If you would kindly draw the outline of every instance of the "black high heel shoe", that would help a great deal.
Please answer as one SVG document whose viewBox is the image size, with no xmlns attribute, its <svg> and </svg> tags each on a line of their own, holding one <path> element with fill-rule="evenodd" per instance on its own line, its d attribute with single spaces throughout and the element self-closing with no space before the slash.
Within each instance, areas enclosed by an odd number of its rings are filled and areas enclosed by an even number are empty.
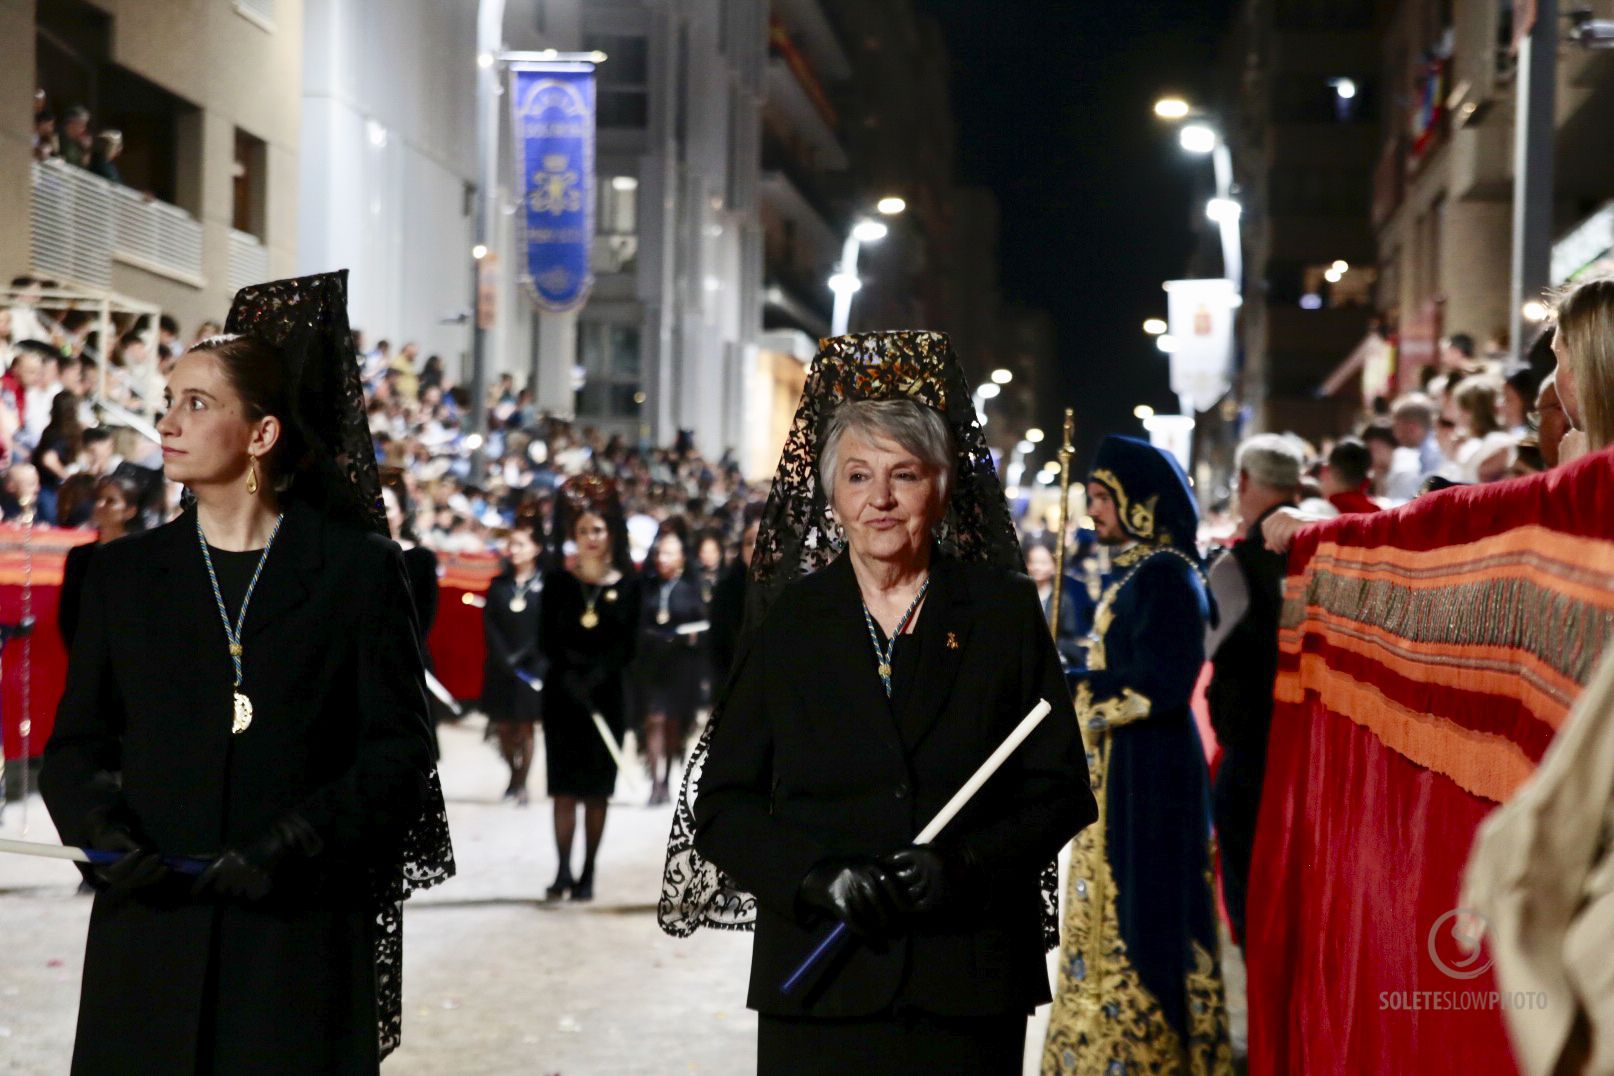
<svg viewBox="0 0 1614 1076">
<path fill-rule="evenodd" d="M 563 866 L 552 884 L 545 891 L 546 899 L 552 901 L 564 899 L 570 892 L 575 900 L 576 883 L 571 875 L 568 867 Z"/>
<path fill-rule="evenodd" d="M 585 870 L 571 887 L 570 899 L 575 902 L 587 902 L 592 901 L 594 897 L 593 874 L 592 870 Z"/>
</svg>

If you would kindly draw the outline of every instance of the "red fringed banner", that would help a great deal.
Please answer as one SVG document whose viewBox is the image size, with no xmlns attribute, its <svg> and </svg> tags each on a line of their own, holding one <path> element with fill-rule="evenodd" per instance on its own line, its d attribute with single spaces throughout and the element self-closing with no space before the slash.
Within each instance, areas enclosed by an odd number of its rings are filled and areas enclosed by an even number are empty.
<svg viewBox="0 0 1614 1076">
<path fill-rule="evenodd" d="M 1248 947 L 1251 1073 L 1512 1072 L 1499 998 L 1489 971 L 1465 979 L 1440 924 L 1457 903 L 1461 872 L 1479 821 L 1529 777 L 1614 633 L 1614 449 L 1535 478 L 1433 494 L 1395 512 L 1345 517 L 1301 532 L 1291 557 L 1267 774 L 1251 882 Z"/>
</svg>

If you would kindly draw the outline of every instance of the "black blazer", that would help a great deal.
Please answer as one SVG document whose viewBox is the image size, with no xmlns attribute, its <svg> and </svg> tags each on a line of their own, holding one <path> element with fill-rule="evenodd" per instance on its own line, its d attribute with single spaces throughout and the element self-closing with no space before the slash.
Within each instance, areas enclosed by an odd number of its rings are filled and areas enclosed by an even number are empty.
<svg viewBox="0 0 1614 1076">
<path fill-rule="evenodd" d="M 99 542 L 89 542 L 72 547 L 67 552 L 64 564 L 58 606 L 58 628 L 65 647 L 70 653 L 77 628 L 79 607 L 85 578 L 90 564 L 99 548 Z"/>
<path fill-rule="evenodd" d="M 764 1013 L 832 1018 L 874 1014 L 898 1005 L 946 1015 L 1023 1013 L 1050 999 L 1041 926 L 1040 873 L 1070 838 L 1097 816 L 1072 705 L 1034 586 L 1024 575 L 939 557 L 933 562 L 929 594 L 917 621 L 918 665 L 908 693 L 887 701 L 881 686 L 850 560 L 845 556 L 785 589 L 740 657 L 698 787 L 696 847 L 757 897 L 758 913 L 748 1005 Z M 835 974 L 802 995 L 783 998 L 777 989 L 826 928 L 797 907 L 798 884 L 814 864 L 834 854 L 880 854 L 905 846 L 1041 698 L 1054 710 L 943 834 L 942 840 L 968 847 L 983 864 L 988 887 L 979 905 L 946 919 L 916 923 L 908 936 L 883 948 L 857 944 Z"/>
<path fill-rule="evenodd" d="M 254 705 L 253 725 L 241 735 L 231 735 L 233 669 L 198 543 L 193 508 L 168 525 L 101 546 L 90 563 L 65 688 L 41 771 L 41 791 L 64 842 L 85 843 L 99 811 L 119 816 L 166 853 L 207 855 L 256 837 L 279 815 L 295 808 L 324 838 L 324 850 L 261 904 L 196 902 L 182 881 L 121 903 L 97 895 L 87 943 L 75 1072 L 193 1071 L 212 1062 L 234 1071 L 361 1071 L 374 1065 L 376 1043 L 370 867 L 387 861 L 424 808 L 433 763 L 420 655 L 400 550 L 388 540 L 340 525 L 299 504 L 290 505 L 246 614 L 243 689 Z M 203 1011 L 217 1013 L 215 1057 L 197 1059 L 198 1022 Z"/>
</svg>

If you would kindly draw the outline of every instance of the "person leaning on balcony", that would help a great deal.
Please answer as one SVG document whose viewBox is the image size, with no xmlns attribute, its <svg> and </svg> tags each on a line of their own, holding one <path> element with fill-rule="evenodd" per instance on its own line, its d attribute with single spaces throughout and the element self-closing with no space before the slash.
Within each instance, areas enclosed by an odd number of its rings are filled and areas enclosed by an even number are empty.
<svg viewBox="0 0 1614 1076">
<path fill-rule="evenodd" d="M 63 160 L 70 164 L 83 168 L 89 168 L 94 147 L 89 128 L 91 117 L 89 110 L 82 106 L 76 105 L 68 109 L 63 117 L 60 139 L 60 153 Z"/>
<path fill-rule="evenodd" d="M 91 172 L 113 183 L 122 185 L 123 181 L 115 162 L 123 151 L 123 137 L 120 130 L 104 130 L 93 137 L 93 148 L 88 166 Z"/>
<path fill-rule="evenodd" d="M 57 130 L 57 122 L 55 114 L 47 109 L 36 114 L 34 120 L 35 129 L 33 146 L 35 159 L 43 162 L 59 155 L 59 144 Z"/>
</svg>

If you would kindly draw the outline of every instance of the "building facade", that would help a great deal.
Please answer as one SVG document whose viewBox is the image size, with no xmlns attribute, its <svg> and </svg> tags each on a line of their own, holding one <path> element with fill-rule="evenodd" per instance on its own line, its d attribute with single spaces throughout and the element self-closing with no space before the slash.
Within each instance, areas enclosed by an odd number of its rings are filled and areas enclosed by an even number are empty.
<svg viewBox="0 0 1614 1076">
<path fill-rule="evenodd" d="M 35 274 L 76 290 L 111 294 L 171 313 L 187 330 L 205 319 L 221 319 L 235 290 L 244 284 L 295 271 L 297 241 L 303 0 L 219 0 L 183 5 L 153 0 L 11 0 L 0 6 L 0 97 L 13 103 L 0 127 L 0 258 L 8 276 Z M 124 137 L 117 184 L 62 162 L 35 164 L 32 152 L 32 120 L 21 104 L 38 91 L 58 117 L 74 106 L 88 107 L 93 131 L 118 130 Z"/>
<path fill-rule="evenodd" d="M 1243 361 L 1236 380 L 1245 430 L 1292 431 L 1314 440 L 1339 432 L 1342 404 L 1318 392 L 1333 369 L 1359 345 L 1373 320 L 1374 245 L 1369 216 L 1377 115 L 1383 99 L 1377 75 L 1373 0 L 1250 0 L 1240 9 L 1229 52 L 1234 112 L 1226 129 L 1241 206 L 1245 277 L 1239 323 Z"/>
<path fill-rule="evenodd" d="M 1510 341 L 1512 228 L 1517 74 L 1513 7 L 1479 0 L 1409 0 L 1389 7 L 1380 23 L 1378 40 L 1383 81 L 1403 107 L 1386 112 L 1381 131 L 1372 207 L 1381 271 L 1377 298 L 1397 341 L 1397 389 L 1414 387 L 1440 364 L 1442 342 L 1457 334 L 1471 335 L 1479 352 L 1503 363 L 1519 356 L 1530 340 Z M 1552 285 L 1607 266 L 1614 239 L 1614 145 L 1605 135 L 1614 119 L 1614 51 L 1585 49 L 1574 41 L 1575 20 L 1565 19 L 1556 56 Z M 1583 4 L 1587 17 L 1614 20 L 1614 2 Z"/>
<path fill-rule="evenodd" d="M 370 345 L 387 338 L 395 350 L 412 340 L 424 356 L 441 355 L 452 378 L 468 381 L 469 328 L 466 315 L 471 301 L 472 190 L 475 182 L 475 6 L 420 0 L 304 0 L 304 54 L 301 93 L 300 207 L 296 264 L 299 273 L 350 268 L 349 317 Z"/>
</svg>

